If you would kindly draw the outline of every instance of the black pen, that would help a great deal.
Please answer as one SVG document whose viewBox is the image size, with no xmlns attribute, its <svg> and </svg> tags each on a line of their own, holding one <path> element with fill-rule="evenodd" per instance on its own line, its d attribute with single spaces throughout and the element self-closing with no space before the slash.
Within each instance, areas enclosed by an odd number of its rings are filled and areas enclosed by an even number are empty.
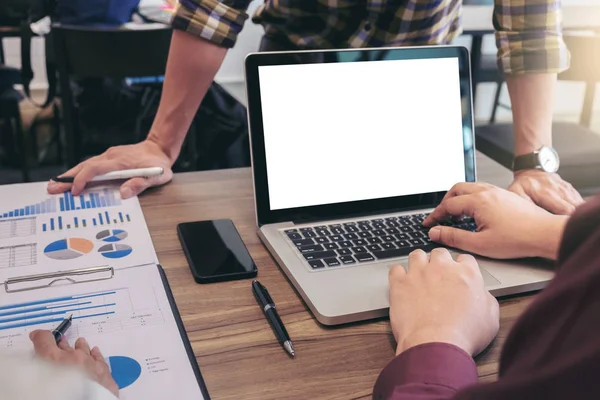
<svg viewBox="0 0 600 400">
<path fill-rule="evenodd" d="M 71 314 L 70 316 L 66 318 L 59 324 L 57 328 L 52 331 L 52 333 L 54 337 L 57 345 L 64 336 L 71 325 L 73 315 Z"/>
<path fill-rule="evenodd" d="M 279 342 L 283 347 L 292 357 L 295 356 L 295 352 L 293 348 L 292 342 L 276 310 L 276 306 L 270 296 L 266 288 L 256 280 L 252 280 L 252 286 L 253 292 L 259 304 L 270 324 Z"/>
</svg>

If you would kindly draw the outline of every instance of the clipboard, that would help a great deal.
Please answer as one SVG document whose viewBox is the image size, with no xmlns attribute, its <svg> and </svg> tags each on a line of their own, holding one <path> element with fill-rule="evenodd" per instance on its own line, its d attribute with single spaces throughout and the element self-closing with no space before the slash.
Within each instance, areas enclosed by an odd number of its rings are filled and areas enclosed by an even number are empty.
<svg viewBox="0 0 600 400">
<path fill-rule="evenodd" d="M 171 289 L 164 270 L 160 264 L 156 264 L 163 283 L 170 306 L 180 333 L 183 344 L 188 355 L 189 360 L 199 385 L 201 392 L 206 400 L 211 400 L 205 383 L 202 376 L 194 353 L 177 306 Z"/>
<path fill-rule="evenodd" d="M 115 277 L 115 268 L 108 266 L 101 266 L 88 268 L 60 271 L 42 274 L 24 276 L 9 278 L 1 284 L 4 286 L 5 292 L 9 294 L 51 287 L 57 283 L 76 284 L 100 281 L 109 280 Z M 139 267 L 149 267 L 154 264 L 158 270 L 159 276 L 164 289 L 167 300 L 189 362 L 200 390 L 204 399 L 210 400 L 210 396 L 203 378 L 190 342 L 172 291 L 164 270 L 160 264 L 154 263 L 145 264 L 130 267 L 127 269 L 133 269 Z M 29 286 L 19 287 L 20 284 Z"/>
</svg>

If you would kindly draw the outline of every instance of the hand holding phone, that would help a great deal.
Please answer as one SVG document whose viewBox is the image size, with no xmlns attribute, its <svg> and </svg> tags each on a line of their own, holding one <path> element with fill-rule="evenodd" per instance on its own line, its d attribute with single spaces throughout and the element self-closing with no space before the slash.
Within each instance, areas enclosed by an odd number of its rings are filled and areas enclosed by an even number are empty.
<svg viewBox="0 0 600 400">
<path fill-rule="evenodd" d="M 232 221 L 226 219 L 192 222 L 179 224 L 177 228 L 180 241 L 196 283 L 208 283 L 242 279 L 257 277 L 257 268 Z"/>
</svg>

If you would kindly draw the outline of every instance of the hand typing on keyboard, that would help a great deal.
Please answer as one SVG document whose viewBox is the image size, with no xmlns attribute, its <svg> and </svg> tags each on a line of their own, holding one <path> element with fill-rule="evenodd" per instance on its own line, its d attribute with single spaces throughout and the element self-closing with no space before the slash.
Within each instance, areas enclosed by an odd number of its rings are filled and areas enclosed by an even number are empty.
<svg viewBox="0 0 600 400">
<path fill-rule="evenodd" d="M 556 260 L 560 240 L 568 217 L 554 215 L 513 193 L 488 184 L 478 183 L 461 183 L 454 186 L 447 194 L 441 203 L 422 223 L 427 227 L 433 227 L 429 231 L 429 238 L 434 242 L 484 256 L 503 259 L 530 257 L 543 257 Z M 477 227 L 476 233 L 447 226 L 449 220 L 465 217 L 473 217 Z"/>
<path fill-rule="evenodd" d="M 428 228 L 423 226 L 423 220 L 427 217 L 425 213 L 392 217 L 360 220 L 338 224 L 322 225 L 285 230 L 285 233 L 312 268 L 317 269 L 371 262 L 406 256 L 416 249 L 428 251 L 440 246 L 431 241 L 428 235 Z M 447 224 L 462 229 L 474 231 L 476 227 L 472 220 L 462 220 L 454 224 Z"/>
</svg>

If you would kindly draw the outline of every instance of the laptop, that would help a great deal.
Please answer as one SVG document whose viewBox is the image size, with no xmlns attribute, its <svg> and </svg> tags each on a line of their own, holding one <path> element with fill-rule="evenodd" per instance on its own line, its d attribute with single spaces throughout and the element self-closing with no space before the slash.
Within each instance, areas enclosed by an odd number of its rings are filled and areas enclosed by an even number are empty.
<svg viewBox="0 0 600 400">
<path fill-rule="evenodd" d="M 447 191 L 457 182 L 476 182 L 473 114 L 468 50 L 463 47 L 432 47 L 251 53 L 245 60 L 246 83 L 256 215 L 260 238 L 320 323 L 334 325 L 387 316 L 389 308 L 388 271 L 393 264 L 407 266 L 408 254 L 415 249 L 429 250 L 439 246 L 431 242 L 422 221 L 440 202 Z M 500 296 L 542 289 L 554 275 L 547 261 L 536 259 L 501 261 L 477 257 L 485 284 L 493 295 Z M 459 229 L 477 229 L 472 219 L 455 223 Z"/>
</svg>

